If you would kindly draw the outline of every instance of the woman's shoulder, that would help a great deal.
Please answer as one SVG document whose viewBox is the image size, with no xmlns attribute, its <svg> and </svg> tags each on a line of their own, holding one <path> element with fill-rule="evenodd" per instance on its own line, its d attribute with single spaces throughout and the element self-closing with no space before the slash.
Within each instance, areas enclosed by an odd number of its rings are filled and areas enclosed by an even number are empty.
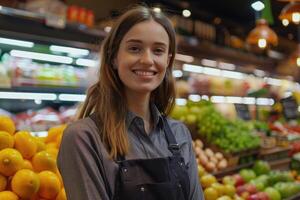
<svg viewBox="0 0 300 200">
<path fill-rule="evenodd" d="M 170 118 L 167 118 L 168 123 L 171 129 L 175 136 L 176 140 L 186 140 L 191 141 L 191 135 L 189 130 L 186 125 L 182 122 L 181 121 Z"/>
<path fill-rule="evenodd" d="M 64 131 L 63 137 L 65 137 L 69 139 L 84 138 L 89 138 L 93 137 L 93 138 L 98 135 L 98 130 L 95 123 L 93 121 L 90 117 L 85 117 L 87 118 L 80 119 L 73 122 L 69 124 L 68 125 Z"/>
</svg>

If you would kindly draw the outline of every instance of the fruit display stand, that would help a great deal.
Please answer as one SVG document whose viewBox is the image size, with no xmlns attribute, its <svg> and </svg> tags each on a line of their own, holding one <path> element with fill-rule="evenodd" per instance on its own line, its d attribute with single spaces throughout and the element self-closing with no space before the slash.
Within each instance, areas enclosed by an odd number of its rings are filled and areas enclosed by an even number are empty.
<svg viewBox="0 0 300 200">
<path fill-rule="evenodd" d="M 8 117 L 4 116 L 0 116 L 0 200 L 13 200 L 24 199 L 37 200 L 41 199 L 54 200 L 66 200 L 66 194 L 63 185 L 62 179 L 56 165 L 56 159 L 63 131 L 66 126 L 62 125 L 48 129 L 48 136 L 44 138 L 36 137 L 32 136 L 29 131 L 16 131 L 14 122 Z"/>
</svg>

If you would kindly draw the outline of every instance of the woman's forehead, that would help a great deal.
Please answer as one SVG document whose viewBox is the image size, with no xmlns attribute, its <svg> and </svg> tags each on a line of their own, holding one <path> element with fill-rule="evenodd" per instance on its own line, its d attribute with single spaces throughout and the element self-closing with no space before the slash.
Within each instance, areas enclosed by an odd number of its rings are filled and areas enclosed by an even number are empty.
<svg viewBox="0 0 300 200">
<path fill-rule="evenodd" d="M 153 20 L 148 20 L 136 24 L 132 27 L 131 27 L 122 40 L 122 42 L 126 43 L 131 42 L 136 42 L 147 43 L 163 45 L 168 46 L 169 44 L 169 37 L 167 32 L 163 26 L 157 22 Z"/>
</svg>

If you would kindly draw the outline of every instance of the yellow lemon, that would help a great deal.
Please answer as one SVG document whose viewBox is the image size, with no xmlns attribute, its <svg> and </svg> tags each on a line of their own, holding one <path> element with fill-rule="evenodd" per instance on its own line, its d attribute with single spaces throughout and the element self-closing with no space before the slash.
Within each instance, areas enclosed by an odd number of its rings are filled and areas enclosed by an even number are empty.
<svg viewBox="0 0 300 200">
<path fill-rule="evenodd" d="M 24 169 L 20 170 L 13 176 L 11 184 L 13 192 L 17 194 L 18 196 L 22 198 L 27 199 L 31 198 L 34 194 L 36 194 L 39 188 L 40 184 L 40 180 L 38 175 L 34 172 L 28 169 Z"/>
<path fill-rule="evenodd" d="M 13 148 L 14 144 L 14 137 L 9 133 L 5 131 L 0 131 L 0 150 L 7 148 Z"/>
<path fill-rule="evenodd" d="M 16 171 L 20 170 L 23 166 L 23 162 L 24 162 L 22 155 L 16 150 L 11 148 L 7 148 L 0 151 L 0 173 L 6 176 L 10 176 L 14 175 Z"/>
</svg>

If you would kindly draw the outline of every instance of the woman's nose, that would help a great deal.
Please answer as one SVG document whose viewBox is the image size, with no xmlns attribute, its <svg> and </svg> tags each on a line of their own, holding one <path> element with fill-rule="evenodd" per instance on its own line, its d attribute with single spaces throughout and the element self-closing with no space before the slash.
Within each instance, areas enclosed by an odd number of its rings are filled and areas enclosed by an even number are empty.
<svg viewBox="0 0 300 200">
<path fill-rule="evenodd" d="M 140 60 L 141 64 L 145 64 L 150 65 L 154 64 L 154 61 L 152 55 L 151 50 L 145 50 L 141 56 Z"/>
</svg>

